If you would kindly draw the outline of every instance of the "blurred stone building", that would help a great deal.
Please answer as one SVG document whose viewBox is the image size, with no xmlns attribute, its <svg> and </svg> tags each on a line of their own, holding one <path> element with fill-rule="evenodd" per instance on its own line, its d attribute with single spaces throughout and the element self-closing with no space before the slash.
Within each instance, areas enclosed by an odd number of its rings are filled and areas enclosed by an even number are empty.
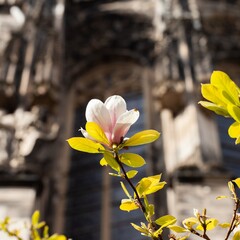
<svg viewBox="0 0 240 240">
<path fill-rule="evenodd" d="M 144 156 L 148 163 L 147 167 L 140 170 L 139 177 L 163 172 L 163 179 L 168 181 L 168 188 L 153 198 L 157 208 L 156 215 L 169 213 L 181 218 L 192 215 L 192 208 L 210 207 L 209 214 L 224 219 L 231 215 L 231 205 L 228 201 L 215 202 L 215 196 L 227 194 L 226 184 L 229 178 L 240 175 L 240 150 L 228 136 L 227 131 L 230 121 L 213 115 L 196 104 L 200 99 L 200 83 L 208 82 L 213 69 L 225 71 L 239 84 L 240 74 L 240 1 L 234 0 L 70 0 L 0 0 L 0 210 L 0 217 L 9 214 L 17 218 L 28 219 L 33 209 L 40 209 L 43 217 L 50 225 L 53 231 L 62 232 L 74 240 L 81 239 L 96 240 L 141 239 L 137 232 L 130 227 L 129 222 L 138 223 L 143 220 L 140 212 L 128 213 L 120 212 L 119 207 L 120 199 L 124 196 L 118 182 L 108 176 L 106 169 L 100 167 L 98 157 L 70 150 L 65 140 L 70 137 L 79 135 L 78 129 L 85 124 L 85 108 L 88 101 L 92 98 L 106 99 L 109 95 L 116 94 L 122 95 L 127 101 L 129 108 L 137 107 L 141 113 L 141 118 L 128 134 L 150 127 L 162 131 L 161 139 L 147 148 L 135 148 L 136 152 Z"/>
</svg>

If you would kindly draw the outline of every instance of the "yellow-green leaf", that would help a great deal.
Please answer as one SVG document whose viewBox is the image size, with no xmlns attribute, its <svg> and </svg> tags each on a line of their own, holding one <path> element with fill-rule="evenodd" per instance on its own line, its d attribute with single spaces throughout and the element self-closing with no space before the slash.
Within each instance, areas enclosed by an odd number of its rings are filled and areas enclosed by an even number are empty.
<svg viewBox="0 0 240 240">
<path fill-rule="evenodd" d="M 124 183 L 122 182 L 120 182 L 122 188 L 125 193 L 130 200 L 132 198 L 127 189 Z"/>
<path fill-rule="evenodd" d="M 228 133 L 231 138 L 238 138 L 236 137 L 240 136 L 240 123 L 236 122 L 233 122 L 235 123 L 231 124 L 228 130 Z"/>
<path fill-rule="evenodd" d="M 227 95 L 227 96 L 224 94 L 233 104 L 239 104 L 238 92 L 238 88 L 237 86 L 230 78 L 227 74 L 221 71 L 213 71 L 212 75 L 211 76 L 211 81 L 210 79 L 211 84 L 215 86 L 219 89 L 221 89 L 225 91 Z"/>
<path fill-rule="evenodd" d="M 94 122 L 87 122 L 86 125 L 86 129 L 87 133 L 97 141 L 101 143 L 103 143 L 107 145 L 109 145 L 109 141 L 101 127 L 96 123 Z"/>
<path fill-rule="evenodd" d="M 240 231 L 236 231 L 238 232 L 235 232 L 234 236 L 233 236 L 232 240 L 240 240 Z"/>
<path fill-rule="evenodd" d="M 90 153 L 100 153 L 100 152 L 105 150 L 103 146 L 99 143 L 97 143 L 89 139 L 88 139 L 81 137 L 74 137 L 67 140 L 67 141 L 72 148 L 79 151 Z"/>
<path fill-rule="evenodd" d="M 148 230 L 145 228 L 143 228 L 133 223 L 130 224 L 134 227 L 133 228 L 140 232 L 144 235 L 148 235 Z"/>
<path fill-rule="evenodd" d="M 240 123 L 240 108 L 234 105 L 230 104 L 227 106 L 227 109 L 230 115 L 236 122 Z"/>
<path fill-rule="evenodd" d="M 33 213 L 32 218 L 32 225 L 36 226 L 38 224 L 40 216 L 40 212 L 37 210 Z"/>
<path fill-rule="evenodd" d="M 122 211 L 126 211 L 130 212 L 130 211 L 139 209 L 139 206 L 136 204 L 135 204 L 134 200 L 126 199 L 122 199 L 121 203 L 120 208 Z"/>
<path fill-rule="evenodd" d="M 227 109 L 223 107 L 207 101 L 199 101 L 199 105 L 200 103 L 201 105 L 209 110 L 210 110 L 214 112 L 219 115 L 226 117 L 229 117 L 230 116 L 227 110 L 225 110 Z"/>
<path fill-rule="evenodd" d="M 163 232 L 162 228 L 157 229 L 155 232 L 154 230 L 153 237 L 152 239 L 159 239 L 159 237 L 162 233 Z"/>
<path fill-rule="evenodd" d="M 39 222 L 39 223 L 35 225 L 35 228 L 39 229 L 46 225 L 47 224 L 43 221 Z"/>
<path fill-rule="evenodd" d="M 174 225 L 169 225 L 168 228 L 173 231 L 177 233 L 182 233 L 187 232 L 189 231 L 184 228 L 180 226 Z"/>
<path fill-rule="evenodd" d="M 100 165 L 103 166 L 107 166 L 108 164 L 104 157 L 100 160 Z"/>
<path fill-rule="evenodd" d="M 146 130 L 139 132 L 135 134 L 123 143 L 123 146 L 136 146 L 145 144 L 153 142 L 159 138 L 160 134 L 158 131 L 154 130 Z"/>
<path fill-rule="evenodd" d="M 55 234 L 53 235 L 49 238 L 47 239 L 50 240 L 67 240 L 67 238 L 63 235 L 59 235 Z"/>
<path fill-rule="evenodd" d="M 119 156 L 121 162 L 128 166 L 133 167 L 139 167 L 143 166 L 146 162 L 145 161 L 140 155 L 133 153 L 124 153 Z"/>
<path fill-rule="evenodd" d="M 182 222 L 185 228 L 186 227 L 187 229 L 191 229 L 194 225 L 198 223 L 198 219 L 193 217 L 189 217 L 189 218 L 183 220 L 183 222 Z"/>
<path fill-rule="evenodd" d="M 235 143 L 235 144 L 239 144 L 240 142 L 240 135 L 236 138 Z"/>
<path fill-rule="evenodd" d="M 213 230 L 218 224 L 218 220 L 213 218 L 209 218 L 211 219 L 207 219 L 206 222 L 206 230 Z M 198 225 L 196 228 L 197 230 L 204 231 L 203 227 L 202 225 Z"/>
<path fill-rule="evenodd" d="M 134 170 L 131 170 L 126 173 L 129 179 L 133 178 L 137 175 L 138 171 Z"/>
<path fill-rule="evenodd" d="M 217 225 L 221 226 L 219 227 L 225 228 L 229 228 L 230 227 L 230 223 L 222 223 Z"/>
<path fill-rule="evenodd" d="M 136 189 L 140 197 L 142 197 L 142 196 L 147 189 L 148 189 L 151 184 L 151 181 L 146 178 L 141 179 L 140 181 L 137 185 Z"/>
<path fill-rule="evenodd" d="M 153 186 L 149 187 L 150 188 L 143 193 L 146 195 L 148 195 L 156 192 L 160 190 L 165 186 L 166 182 L 161 182 Z"/>
<path fill-rule="evenodd" d="M 234 194 L 235 194 L 235 189 L 233 184 L 232 181 L 229 181 L 228 183 L 228 187 L 231 193 Z"/>
<path fill-rule="evenodd" d="M 204 98 L 210 101 L 211 102 L 215 103 L 217 105 L 224 107 L 226 106 L 226 102 L 223 100 L 225 100 L 222 95 L 220 91 L 214 86 L 211 84 L 202 84 L 201 87 L 201 92 Z"/>
<path fill-rule="evenodd" d="M 179 240 L 185 240 L 189 238 L 189 235 L 184 236 L 177 239 Z"/>
<path fill-rule="evenodd" d="M 238 188 L 240 188 L 240 178 L 236 178 L 236 179 L 232 181 L 235 182 Z"/>
<path fill-rule="evenodd" d="M 206 222 L 207 226 L 207 230 L 212 230 L 217 226 L 219 221 L 218 220 L 214 218 L 209 218 L 211 219 L 207 219 Z"/>
<path fill-rule="evenodd" d="M 137 191 L 140 196 L 141 197 L 145 195 L 151 194 L 161 189 L 165 186 L 166 182 L 160 182 L 161 176 L 161 174 L 157 175 L 156 175 L 148 177 L 142 178 L 137 185 L 136 190 L 137 188 Z"/>
<path fill-rule="evenodd" d="M 43 236 L 46 238 L 50 237 L 49 236 L 49 227 L 46 225 L 45 224 L 43 231 Z"/>
<path fill-rule="evenodd" d="M 219 200 L 228 198 L 228 196 L 219 196 L 215 199 Z"/>
<path fill-rule="evenodd" d="M 120 172 L 120 167 L 119 165 L 113 156 L 112 153 L 108 152 L 106 152 L 105 151 L 104 156 L 105 161 L 103 160 L 100 161 L 100 165 L 102 162 L 102 164 L 106 161 L 109 166 L 113 169 L 118 172 Z"/>
<path fill-rule="evenodd" d="M 177 220 L 174 216 L 170 215 L 166 215 L 164 216 L 163 216 L 159 218 L 156 220 L 155 219 L 155 223 L 161 226 L 161 228 L 171 225 L 175 224 Z"/>
</svg>

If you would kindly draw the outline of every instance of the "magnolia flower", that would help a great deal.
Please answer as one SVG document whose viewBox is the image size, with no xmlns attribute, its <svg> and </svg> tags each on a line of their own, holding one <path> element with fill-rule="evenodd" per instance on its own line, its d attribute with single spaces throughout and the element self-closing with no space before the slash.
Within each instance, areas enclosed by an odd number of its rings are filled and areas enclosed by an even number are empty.
<svg viewBox="0 0 240 240">
<path fill-rule="evenodd" d="M 84 137 L 74 137 L 67 140 L 70 146 L 74 149 L 80 151 L 91 153 L 106 153 L 106 150 L 118 150 L 124 147 L 136 146 L 149 143 L 155 141 L 160 135 L 159 131 L 153 130 L 145 130 L 137 133 L 129 138 L 125 137 L 132 124 L 136 122 L 139 117 L 139 111 L 135 109 L 127 110 L 126 102 L 121 96 L 115 95 L 108 98 L 104 103 L 97 99 L 92 99 L 88 104 L 86 108 L 86 118 L 87 122 L 84 130 L 82 127 L 80 130 Z M 135 159 L 139 159 L 138 163 L 133 163 L 130 161 L 132 165 L 141 165 L 143 161 L 135 156 Z M 122 154 L 121 156 L 124 161 L 128 162 L 128 156 Z"/>
<path fill-rule="evenodd" d="M 87 122 L 93 122 L 97 124 L 103 131 L 107 139 L 103 139 L 102 143 L 111 147 L 114 144 L 119 145 L 123 140 L 128 131 L 132 124 L 136 122 L 139 117 L 139 112 L 136 108 L 129 111 L 127 109 L 126 102 L 121 96 L 115 95 L 108 98 L 104 103 L 97 99 L 92 99 L 88 104 L 86 110 L 86 118 Z M 82 134 L 87 138 L 98 141 L 99 139 L 94 138 L 91 133 L 81 128 Z"/>
</svg>

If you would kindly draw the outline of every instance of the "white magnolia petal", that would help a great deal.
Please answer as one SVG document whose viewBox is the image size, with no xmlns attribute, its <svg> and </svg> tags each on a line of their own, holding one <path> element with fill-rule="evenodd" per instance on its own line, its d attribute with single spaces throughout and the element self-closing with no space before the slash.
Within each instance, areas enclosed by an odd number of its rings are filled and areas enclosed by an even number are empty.
<svg viewBox="0 0 240 240">
<path fill-rule="evenodd" d="M 131 110 L 126 112 L 121 115 L 118 119 L 114 128 L 113 133 L 113 142 L 116 143 L 120 143 L 123 139 L 123 138 L 126 134 L 131 126 L 133 124 L 138 120 L 139 116 L 140 115 L 138 110 L 134 109 Z"/>
<path fill-rule="evenodd" d="M 86 138 L 90 138 L 90 136 L 85 129 L 81 128 L 79 130 L 81 131 L 82 135 Z"/>
<path fill-rule="evenodd" d="M 125 100 L 120 96 L 118 95 L 114 95 L 106 99 L 105 103 L 104 103 L 110 114 L 110 116 L 112 121 L 112 125 L 114 126 L 117 120 L 121 115 L 127 111 L 127 108 Z"/>
<path fill-rule="evenodd" d="M 103 102 L 97 99 L 94 99 L 90 100 L 86 108 L 86 120 L 89 122 L 94 122 L 96 123 L 107 133 L 111 132 L 112 127 L 111 120 L 108 109 L 106 107 L 103 103 Z"/>
</svg>

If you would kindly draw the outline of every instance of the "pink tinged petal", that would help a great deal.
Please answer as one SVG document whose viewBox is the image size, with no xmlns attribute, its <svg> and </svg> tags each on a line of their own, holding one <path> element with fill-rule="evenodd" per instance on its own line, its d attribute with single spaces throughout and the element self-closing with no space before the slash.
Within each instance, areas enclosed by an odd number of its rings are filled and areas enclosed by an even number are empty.
<svg viewBox="0 0 240 240">
<path fill-rule="evenodd" d="M 139 116 L 140 115 L 138 110 L 137 109 L 133 109 L 131 110 L 126 112 L 121 115 L 117 120 L 113 133 L 112 142 L 115 143 L 119 144 L 121 142 L 131 126 L 133 124 L 138 120 Z"/>
<path fill-rule="evenodd" d="M 127 111 L 126 104 L 125 100 L 120 96 L 119 95 L 115 95 L 106 99 L 105 103 L 104 103 L 110 114 L 110 115 L 112 122 L 112 123 L 113 128 L 117 120 L 121 115 Z"/>
<path fill-rule="evenodd" d="M 112 126 L 111 121 L 110 115 L 108 110 L 104 104 L 103 103 L 103 102 L 97 99 L 92 99 L 88 104 L 86 108 L 86 120 L 89 122 L 94 122 L 98 124 L 103 130 L 108 137 L 110 135 Z"/>
</svg>

